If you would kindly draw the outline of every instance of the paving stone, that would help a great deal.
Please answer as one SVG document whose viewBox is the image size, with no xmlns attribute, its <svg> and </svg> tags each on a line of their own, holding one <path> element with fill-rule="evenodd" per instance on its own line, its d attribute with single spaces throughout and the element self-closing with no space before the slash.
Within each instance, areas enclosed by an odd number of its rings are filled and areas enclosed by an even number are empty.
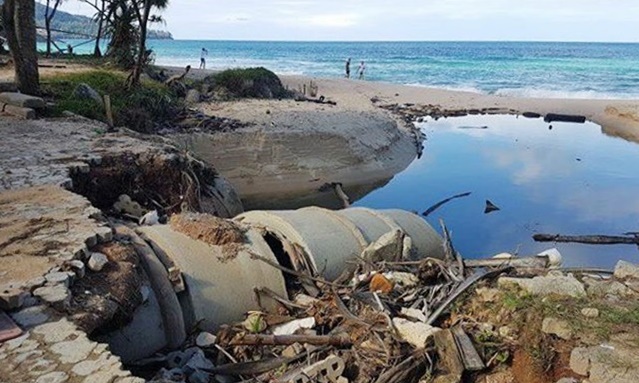
<svg viewBox="0 0 639 383">
<path fill-rule="evenodd" d="M 8 104 L 14 106 L 25 108 L 32 108 L 36 109 L 43 108 L 47 105 L 42 98 L 37 97 L 24 94 L 20 93 L 10 92 L 4 92 L 0 94 L 0 102 Z"/>
<path fill-rule="evenodd" d="M 16 365 L 20 365 L 21 364 L 25 361 L 29 359 L 33 359 L 41 356 L 44 355 L 44 352 L 40 350 L 32 350 L 26 352 L 20 353 L 16 355 L 13 357 L 13 361 Z"/>
<path fill-rule="evenodd" d="M 50 347 L 51 351 L 59 355 L 60 362 L 69 364 L 72 363 L 77 363 L 87 358 L 98 343 L 91 341 L 83 335 L 74 340 L 57 343 Z"/>
<path fill-rule="evenodd" d="M 38 378 L 35 382 L 36 383 L 62 383 L 67 382 L 69 378 L 68 374 L 61 372 L 57 371 L 59 372 L 53 372 L 42 376 Z"/>
<path fill-rule="evenodd" d="M 65 286 L 66 287 L 70 287 L 71 283 L 69 275 L 65 272 L 53 272 L 45 275 L 45 278 L 48 284 L 53 285 L 61 284 Z"/>
<path fill-rule="evenodd" d="M 34 376 L 40 376 L 54 371 L 59 365 L 48 359 L 40 358 L 34 363 L 29 366 L 29 375 Z"/>
<path fill-rule="evenodd" d="M 123 378 L 119 378 L 114 382 L 117 383 L 145 383 L 145 379 L 137 377 L 125 377 Z"/>
<path fill-rule="evenodd" d="M 48 303 L 54 306 L 65 306 L 69 303 L 71 295 L 69 290 L 66 286 L 62 285 L 56 285 L 54 286 L 45 286 L 34 290 L 33 294 L 39 297 Z"/>
<path fill-rule="evenodd" d="M 40 325 L 36 327 L 32 330 L 33 334 L 40 335 L 42 336 L 45 343 L 50 344 L 64 341 L 72 335 L 82 334 L 73 323 L 64 318 L 56 322 L 51 322 Z"/>
<path fill-rule="evenodd" d="M 82 261 L 78 260 L 71 260 L 66 262 L 66 264 L 76 275 L 78 279 L 84 278 L 86 271 L 85 265 Z"/>
<path fill-rule="evenodd" d="M 8 311 L 10 310 L 14 310 L 20 307 L 24 304 L 25 294 L 21 289 L 13 288 L 8 288 L 6 289 L 0 290 L 0 309 Z"/>
<path fill-rule="evenodd" d="M 7 341 L 2 344 L 0 344 L 0 350 L 5 352 L 9 352 L 19 348 L 30 336 L 29 332 L 24 334 L 14 339 Z"/>
<path fill-rule="evenodd" d="M 115 366 L 119 369 L 121 365 L 118 357 L 105 353 L 100 355 L 97 359 L 93 360 L 86 360 L 79 363 L 74 366 L 71 371 L 75 374 L 81 376 L 86 376 L 94 373 L 100 370 L 108 367 Z"/>
</svg>

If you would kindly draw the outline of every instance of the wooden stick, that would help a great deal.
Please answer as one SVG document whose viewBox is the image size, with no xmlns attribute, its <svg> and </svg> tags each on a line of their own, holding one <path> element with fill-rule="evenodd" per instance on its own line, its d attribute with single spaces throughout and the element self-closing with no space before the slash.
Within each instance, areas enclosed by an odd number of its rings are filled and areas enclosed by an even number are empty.
<svg viewBox="0 0 639 383">
<path fill-rule="evenodd" d="M 107 122 L 110 128 L 114 128 L 114 120 L 112 110 L 111 100 L 109 95 L 104 95 L 104 102 L 106 113 Z"/>
<path fill-rule="evenodd" d="M 284 345 L 288 346 L 296 343 L 303 344 L 308 344 L 318 346 L 325 346 L 346 347 L 352 345 L 352 341 L 348 336 L 338 335 L 276 335 L 254 334 L 247 334 L 241 337 L 237 338 L 230 341 L 229 345 L 234 346 L 245 346 L 266 345 L 271 346 Z"/>
<path fill-rule="evenodd" d="M 425 217 L 429 216 L 432 213 L 438 209 L 445 204 L 455 199 L 466 197 L 471 195 L 472 193 L 470 192 L 466 192 L 468 193 L 459 194 L 445 199 L 433 205 L 421 214 Z"/>
<path fill-rule="evenodd" d="M 334 189 L 337 196 L 342 200 L 344 207 L 344 208 L 348 208 L 351 206 L 350 199 L 347 194 L 343 191 L 341 183 L 333 183 L 332 185 Z"/>
<path fill-rule="evenodd" d="M 551 242 L 574 243 L 604 245 L 625 244 L 639 244 L 639 237 L 629 237 L 615 236 L 597 235 L 571 236 L 544 234 L 536 234 L 532 238 L 538 242 Z"/>
</svg>

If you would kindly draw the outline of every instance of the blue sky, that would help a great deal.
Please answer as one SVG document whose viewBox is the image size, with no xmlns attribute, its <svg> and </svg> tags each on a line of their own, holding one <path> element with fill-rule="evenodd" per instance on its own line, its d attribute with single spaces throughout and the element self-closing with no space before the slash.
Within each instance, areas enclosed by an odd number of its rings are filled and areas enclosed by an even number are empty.
<svg viewBox="0 0 639 383">
<path fill-rule="evenodd" d="M 199 0 L 172 0 L 169 9 L 162 14 L 168 23 L 159 29 L 168 29 L 179 39 L 284 40 L 344 40 L 348 41 L 395 40 L 471 40 L 606 41 L 639 42 L 639 1 L 635 0 L 384 0 L 245 0 L 223 1 Z M 62 9 L 76 13 L 91 14 L 90 10 L 75 0 L 68 0 Z"/>
</svg>

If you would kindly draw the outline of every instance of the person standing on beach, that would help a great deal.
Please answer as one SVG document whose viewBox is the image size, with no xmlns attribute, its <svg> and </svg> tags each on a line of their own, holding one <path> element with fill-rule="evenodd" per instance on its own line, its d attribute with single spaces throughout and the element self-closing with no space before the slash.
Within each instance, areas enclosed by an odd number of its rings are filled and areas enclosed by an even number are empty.
<svg viewBox="0 0 639 383">
<path fill-rule="evenodd" d="M 348 58 L 346 61 L 345 70 L 346 74 L 346 78 L 350 78 L 350 72 L 351 58 Z"/>
<path fill-rule="evenodd" d="M 208 51 L 204 48 L 202 48 L 201 53 L 200 69 L 206 69 L 206 56 L 208 55 Z"/>
<path fill-rule="evenodd" d="M 359 79 L 362 80 L 364 79 L 365 70 L 366 70 L 365 62 L 363 61 L 361 61 L 361 64 L 360 64 L 358 69 Z"/>
</svg>

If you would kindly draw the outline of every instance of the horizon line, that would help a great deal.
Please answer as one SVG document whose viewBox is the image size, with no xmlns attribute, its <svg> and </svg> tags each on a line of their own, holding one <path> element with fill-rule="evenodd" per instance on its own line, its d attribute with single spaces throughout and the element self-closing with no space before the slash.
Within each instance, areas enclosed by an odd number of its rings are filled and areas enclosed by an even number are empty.
<svg viewBox="0 0 639 383">
<path fill-rule="evenodd" d="M 490 39 L 484 40 L 400 40 L 297 40 L 275 39 L 205 39 L 177 38 L 173 37 L 173 41 L 205 41 L 228 42 L 279 42 L 302 43 L 564 43 L 587 44 L 639 44 L 639 40 L 635 41 L 592 41 L 570 40 L 494 40 Z M 165 40 L 163 39 L 154 39 L 157 40 Z"/>
</svg>

